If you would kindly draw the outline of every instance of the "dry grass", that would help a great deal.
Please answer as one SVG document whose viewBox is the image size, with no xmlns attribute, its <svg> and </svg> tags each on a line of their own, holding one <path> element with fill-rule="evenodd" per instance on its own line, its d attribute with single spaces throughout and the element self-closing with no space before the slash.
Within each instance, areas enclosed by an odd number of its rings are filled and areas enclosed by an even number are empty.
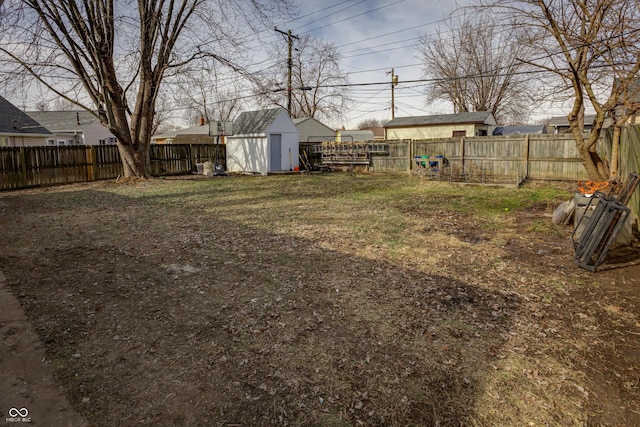
<svg viewBox="0 0 640 427">
<path fill-rule="evenodd" d="M 512 189 L 459 187 L 407 177 L 320 175 L 316 176 L 233 177 L 204 180 L 155 180 L 120 184 L 101 183 L 6 193 L 1 196 L 3 241 L 0 258 L 6 277 L 42 338 L 71 399 L 93 425 L 443 425 L 640 425 L 638 409 L 638 318 L 637 267 L 592 275 L 574 266 L 567 230 L 549 224 L 553 207 L 570 195 L 566 189 L 547 185 Z"/>
</svg>

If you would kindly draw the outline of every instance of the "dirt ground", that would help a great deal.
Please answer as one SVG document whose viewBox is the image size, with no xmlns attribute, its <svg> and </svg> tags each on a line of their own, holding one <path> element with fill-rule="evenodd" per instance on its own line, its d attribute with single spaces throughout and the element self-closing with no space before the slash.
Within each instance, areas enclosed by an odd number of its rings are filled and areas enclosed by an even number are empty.
<svg viewBox="0 0 640 427">
<path fill-rule="evenodd" d="M 306 181 L 288 177 L 211 179 L 207 181 L 157 180 L 123 185 L 107 182 L 0 193 L 0 266 L 12 295 L 16 297 L 47 352 L 33 373 L 55 372 L 56 381 L 43 385 L 51 396 L 63 391 L 71 406 L 66 425 L 88 424 L 94 426 L 134 425 L 223 426 L 291 425 L 300 426 L 492 425 L 640 426 L 640 256 L 637 245 L 613 253 L 597 274 L 576 267 L 569 237 L 571 229 L 550 225 L 552 206 L 547 201 L 509 210 L 489 221 L 451 207 L 451 198 L 465 198 L 441 184 L 368 177 L 429 203 L 411 202 L 347 178 L 329 176 Z M 15 339 L 16 330 L 0 318 L 3 344 Z M 33 425 L 48 425 L 61 411 L 54 412 L 34 415 Z M 3 414 L 18 404 L 3 396 Z M 497 188 L 491 197 L 503 197 Z"/>
</svg>

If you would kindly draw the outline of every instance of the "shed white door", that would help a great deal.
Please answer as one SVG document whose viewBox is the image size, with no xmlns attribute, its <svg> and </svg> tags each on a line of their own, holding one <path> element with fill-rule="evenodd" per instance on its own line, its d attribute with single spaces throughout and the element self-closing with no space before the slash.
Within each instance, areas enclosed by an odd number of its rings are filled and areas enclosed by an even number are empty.
<svg viewBox="0 0 640 427">
<path fill-rule="evenodd" d="M 270 171 L 278 171 L 282 170 L 282 134 L 270 134 Z"/>
</svg>

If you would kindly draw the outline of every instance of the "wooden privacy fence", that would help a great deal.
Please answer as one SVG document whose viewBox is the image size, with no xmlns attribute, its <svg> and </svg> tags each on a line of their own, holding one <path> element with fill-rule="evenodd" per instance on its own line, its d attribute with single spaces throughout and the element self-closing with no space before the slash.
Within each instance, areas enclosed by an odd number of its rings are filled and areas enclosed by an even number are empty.
<svg viewBox="0 0 640 427">
<path fill-rule="evenodd" d="M 0 190 L 15 189 L 35 186 L 92 181 L 107 179 L 114 179 L 123 174 L 122 162 L 116 145 L 103 146 L 45 147 L 0 147 Z M 150 147 L 151 175 L 156 176 L 180 174 L 186 174 L 195 170 L 196 163 L 218 160 L 225 167 L 225 145 L 212 145 L 152 144 Z"/>
<path fill-rule="evenodd" d="M 415 156 L 443 156 L 452 168 L 469 174 L 473 172 L 479 176 L 511 178 L 515 181 L 525 179 L 572 180 L 587 179 L 575 142 L 571 136 L 561 135 L 544 135 L 526 135 L 439 139 L 420 141 L 388 141 L 388 156 L 372 156 L 371 163 L 372 170 L 378 172 L 411 172 L 418 167 Z"/>
</svg>

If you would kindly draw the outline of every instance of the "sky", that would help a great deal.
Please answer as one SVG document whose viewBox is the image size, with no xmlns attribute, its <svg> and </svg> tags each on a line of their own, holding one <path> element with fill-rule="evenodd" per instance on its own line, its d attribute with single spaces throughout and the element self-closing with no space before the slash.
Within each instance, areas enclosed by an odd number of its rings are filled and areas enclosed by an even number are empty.
<svg viewBox="0 0 640 427">
<path fill-rule="evenodd" d="M 418 55 L 419 38 L 426 34 L 432 34 L 443 19 L 456 6 L 452 1 L 445 0 L 330 0 L 326 3 L 315 0 L 299 0 L 301 18 L 293 22 L 283 23 L 279 28 L 299 35 L 307 33 L 333 44 L 342 54 L 344 71 L 348 72 L 351 84 L 384 83 L 379 85 L 354 86 L 351 90 L 355 102 L 347 115 L 346 122 L 341 124 L 348 128 L 355 128 L 360 121 L 370 118 L 391 120 L 391 69 L 399 77 L 395 91 L 395 117 L 449 113 L 453 112 L 452 107 L 444 102 L 427 105 L 425 99 L 426 83 L 402 83 L 424 78 Z M 458 5 L 471 4 L 468 0 L 459 2 Z"/>
<path fill-rule="evenodd" d="M 349 76 L 353 103 L 340 122 L 326 124 L 334 128 L 343 127 L 354 130 L 362 120 L 374 118 L 383 121 L 391 120 L 391 69 L 398 77 L 398 84 L 395 88 L 395 117 L 401 117 L 453 113 L 453 107 L 447 102 L 426 103 L 426 90 L 429 82 L 409 82 L 424 78 L 418 50 L 420 36 L 434 34 L 445 18 L 454 8 L 472 5 L 475 0 L 458 0 L 456 4 L 450 0 L 297 0 L 299 18 L 275 22 L 277 28 L 283 31 L 291 30 L 293 35 L 301 36 L 306 34 L 333 44 L 342 55 L 341 67 Z M 284 36 L 267 27 L 259 37 L 268 43 L 280 42 L 284 51 L 287 45 Z M 256 69 L 273 62 L 272 58 L 265 57 L 264 47 L 256 46 L 253 63 Z M 32 99 L 9 99 L 16 105 L 28 109 L 34 109 L 36 100 Z M 180 121 L 185 115 L 175 110 L 172 120 Z M 556 116 L 562 112 L 553 112 Z"/>
</svg>

